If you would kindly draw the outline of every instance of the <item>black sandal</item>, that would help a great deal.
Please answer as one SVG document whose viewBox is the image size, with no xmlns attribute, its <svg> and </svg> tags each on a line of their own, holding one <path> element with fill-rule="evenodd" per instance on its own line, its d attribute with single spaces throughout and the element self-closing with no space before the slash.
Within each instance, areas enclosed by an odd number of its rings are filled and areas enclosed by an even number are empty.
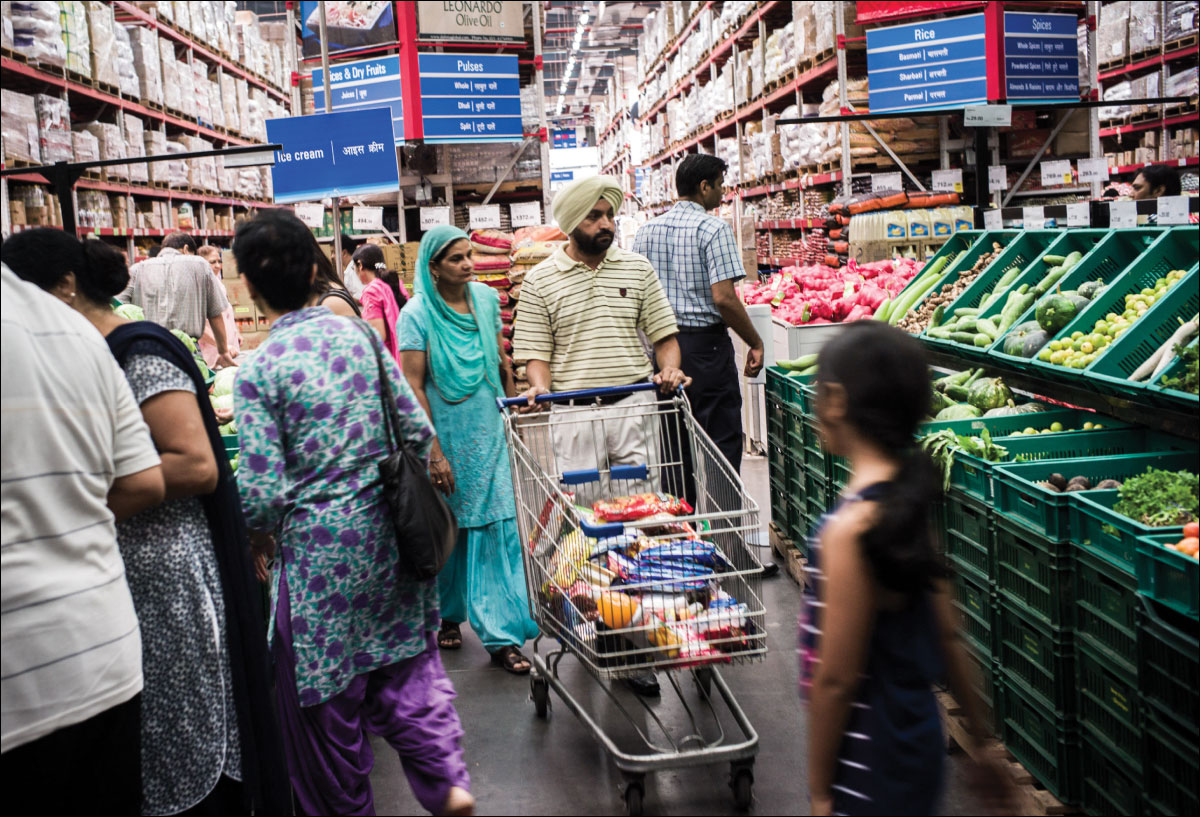
<svg viewBox="0 0 1200 817">
<path fill-rule="evenodd" d="M 492 662 L 499 665 L 508 672 L 517 675 L 524 675 L 529 673 L 531 669 L 531 662 L 520 651 L 516 646 L 506 645 L 491 653 Z"/>
<path fill-rule="evenodd" d="M 459 650 L 462 646 L 462 637 L 459 623 L 447 621 L 443 621 L 437 639 L 439 648 L 445 650 Z"/>
</svg>

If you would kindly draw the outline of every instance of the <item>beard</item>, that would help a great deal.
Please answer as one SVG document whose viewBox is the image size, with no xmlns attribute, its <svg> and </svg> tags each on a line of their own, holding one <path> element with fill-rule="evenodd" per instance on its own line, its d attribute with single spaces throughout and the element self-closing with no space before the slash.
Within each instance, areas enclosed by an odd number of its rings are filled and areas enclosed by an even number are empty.
<svg viewBox="0 0 1200 817">
<path fill-rule="evenodd" d="M 615 239 L 615 235 L 612 231 L 602 230 L 593 236 L 589 236 L 579 229 L 577 229 L 571 233 L 571 237 L 575 242 L 580 251 L 589 256 L 596 256 L 604 254 L 611 245 Z"/>
</svg>

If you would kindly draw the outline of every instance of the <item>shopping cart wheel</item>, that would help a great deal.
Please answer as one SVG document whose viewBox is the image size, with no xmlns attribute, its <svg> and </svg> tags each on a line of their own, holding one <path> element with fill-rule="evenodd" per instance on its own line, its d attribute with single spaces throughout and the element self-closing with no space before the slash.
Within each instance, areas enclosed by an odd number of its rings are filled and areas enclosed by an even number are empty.
<svg viewBox="0 0 1200 817">
<path fill-rule="evenodd" d="M 639 780 L 628 783 L 625 792 L 625 798 L 627 811 L 630 817 L 640 817 L 644 812 L 644 787 L 642 782 Z"/>
<path fill-rule="evenodd" d="M 734 767 L 731 777 L 731 787 L 733 791 L 735 803 L 739 810 L 745 811 L 750 809 L 753 799 L 753 772 L 748 768 L 742 768 Z"/>
<path fill-rule="evenodd" d="M 544 719 L 548 717 L 549 705 L 549 684 L 545 679 L 538 677 L 531 677 L 530 681 L 531 689 L 531 697 L 534 703 L 537 717 Z"/>
</svg>

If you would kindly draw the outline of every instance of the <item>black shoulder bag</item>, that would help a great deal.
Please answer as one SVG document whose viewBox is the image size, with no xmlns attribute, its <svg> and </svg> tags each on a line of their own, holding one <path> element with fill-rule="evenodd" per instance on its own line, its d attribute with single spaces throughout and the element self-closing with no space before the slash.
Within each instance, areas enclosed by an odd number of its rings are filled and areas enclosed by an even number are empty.
<svg viewBox="0 0 1200 817">
<path fill-rule="evenodd" d="M 384 498 L 388 506 L 396 534 L 400 573 L 406 577 L 426 580 L 436 577 L 452 553 L 458 534 L 457 522 L 442 494 L 433 486 L 424 463 L 404 440 L 388 371 L 383 360 L 377 332 L 365 321 L 357 320 L 376 356 L 389 454 L 378 464 Z"/>
</svg>

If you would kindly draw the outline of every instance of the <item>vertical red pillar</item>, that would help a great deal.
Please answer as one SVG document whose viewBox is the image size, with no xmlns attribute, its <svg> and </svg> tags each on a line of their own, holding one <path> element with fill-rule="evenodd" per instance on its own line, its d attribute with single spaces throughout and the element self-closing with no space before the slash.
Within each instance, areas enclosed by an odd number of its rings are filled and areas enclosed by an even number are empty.
<svg viewBox="0 0 1200 817">
<path fill-rule="evenodd" d="M 418 52 L 416 44 L 418 36 L 417 15 L 417 3 L 398 0 L 394 5 L 399 43 L 399 53 L 404 115 L 404 139 L 414 140 L 423 138 L 423 129 Z"/>
<path fill-rule="evenodd" d="M 987 99 L 993 102 L 1006 99 L 1004 24 L 1004 2 L 988 2 L 985 8 L 985 30 L 987 78 Z"/>
</svg>

